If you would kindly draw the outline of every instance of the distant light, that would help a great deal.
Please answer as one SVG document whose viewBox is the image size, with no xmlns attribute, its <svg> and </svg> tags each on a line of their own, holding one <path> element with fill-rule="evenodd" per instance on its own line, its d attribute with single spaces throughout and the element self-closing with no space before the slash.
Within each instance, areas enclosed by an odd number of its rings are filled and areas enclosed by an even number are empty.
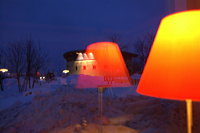
<svg viewBox="0 0 200 133">
<path fill-rule="evenodd" d="M 69 74 L 69 70 L 63 70 L 63 73 L 67 74 L 68 72 Z"/>
<path fill-rule="evenodd" d="M 45 80 L 45 76 L 42 76 L 41 75 L 40 80 Z"/>
<path fill-rule="evenodd" d="M 1 70 L 0 68 L 0 72 L 4 72 L 2 73 L 7 72 L 8 72 L 8 69 L 2 68 Z"/>
</svg>

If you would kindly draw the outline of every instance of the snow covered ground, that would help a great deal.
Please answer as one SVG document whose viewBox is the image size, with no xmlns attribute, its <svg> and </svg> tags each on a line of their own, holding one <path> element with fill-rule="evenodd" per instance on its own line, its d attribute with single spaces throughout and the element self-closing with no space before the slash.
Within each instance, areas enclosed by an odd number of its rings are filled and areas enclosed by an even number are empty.
<svg viewBox="0 0 200 133">
<path fill-rule="evenodd" d="M 6 83 L 5 92 L 0 92 L 0 132 L 3 133 L 73 133 L 97 133 L 99 127 L 98 98 L 97 89 L 74 89 L 73 84 L 73 79 L 70 79 L 70 85 L 66 83 L 64 78 L 56 78 L 58 79 L 49 83 L 44 83 L 41 85 L 37 84 L 35 88 L 23 93 L 18 93 L 15 80 L 10 78 Z M 185 103 L 183 102 L 171 101 L 158 99 L 142 96 L 136 93 L 136 85 L 128 88 L 117 88 L 107 89 L 104 91 L 103 104 L 103 129 L 104 133 L 186 133 L 186 126 Z M 198 113 L 200 113 L 199 103 L 194 103 L 194 124 L 193 133 L 199 133 L 200 129 L 200 119 Z M 83 121 L 86 121 L 87 125 L 83 126 Z M 131 78 L 140 78 L 137 75 Z M 33 92 L 27 96 L 28 92 Z"/>
</svg>

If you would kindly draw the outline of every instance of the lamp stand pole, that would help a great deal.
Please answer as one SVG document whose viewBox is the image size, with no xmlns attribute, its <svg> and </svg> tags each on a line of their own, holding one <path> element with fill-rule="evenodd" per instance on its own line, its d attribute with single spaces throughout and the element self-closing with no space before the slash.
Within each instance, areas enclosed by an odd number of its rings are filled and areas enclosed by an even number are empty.
<svg viewBox="0 0 200 133">
<path fill-rule="evenodd" d="M 190 99 L 186 99 L 186 103 L 187 113 L 187 133 L 192 133 L 192 100 Z"/>
<path fill-rule="evenodd" d="M 102 123 L 103 117 L 103 92 L 104 88 L 103 87 L 99 87 L 98 90 L 98 99 L 99 105 L 98 103 L 99 108 L 98 106 L 99 110 L 99 114 L 100 122 L 100 126 L 99 133 L 103 133 L 103 127 Z"/>
</svg>

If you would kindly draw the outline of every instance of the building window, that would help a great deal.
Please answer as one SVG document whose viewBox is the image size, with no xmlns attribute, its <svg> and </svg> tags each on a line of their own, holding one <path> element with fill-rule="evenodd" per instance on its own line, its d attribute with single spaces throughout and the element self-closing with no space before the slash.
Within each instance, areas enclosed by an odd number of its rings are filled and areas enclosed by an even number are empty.
<svg viewBox="0 0 200 133">
<path fill-rule="evenodd" d="M 83 66 L 83 70 L 86 70 L 86 66 Z"/>
<path fill-rule="evenodd" d="M 76 70 L 77 72 L 78 68 L 76 65 Z"/>
</svg>

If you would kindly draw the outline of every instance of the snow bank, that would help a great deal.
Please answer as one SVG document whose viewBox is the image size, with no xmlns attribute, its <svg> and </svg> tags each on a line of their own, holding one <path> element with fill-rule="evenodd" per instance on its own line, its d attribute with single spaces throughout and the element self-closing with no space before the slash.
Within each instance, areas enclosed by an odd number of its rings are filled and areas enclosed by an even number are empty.
<svg viewBox="0 0 200 133">
<path fill-rule="evenodd" d="M 92 89 L 88 88 L 84 89 L 76 89 L 72 87 L 75 83 L 76 77 L 67 79 L 67 85 L 58 78 L 54 81 L 50 83 L 45 83 L 41 85 L 36 85 L 36 88 L 30 90 L 33 94 L 26 96 L 17 92 L 17 89 L 14 81 L 9 81 L 10 86 L 14 86 L 6 89 L 4 93 L 0 92 L 0 133 L 48 133 L 52 132 L 65 133 L 73 133 L 75 126 L 81 124 L 82 120 L 86 120 L 88 124 L 88 128 L 84 129 L 82 133 L 95 133 L 98 128 L 99 119 L 98 102 L 98 96 L 97 89 Z M 181 133 L 186 132 L 185 102 L 181 102 L 165 100 L 142 96 L 136 93 L 136 84 L 134 87 L 124 88 L 119 88 L 105 89 L 103 100 L 103 123 L 105 132 L 114 133 Z M 198 103 L 194 103 L 194 127 L 193 125 L 194 132 L 200 131 L 200 118 L 199 114 L 200 107 Z M 10 104 L 8 100 L 12 101 Z M 24 98 L 30 98 L 28 100 Z"/>
<path fill-rule="evenodd" d="M 99 131 L 101 127 L 99 125 L 95 124 L 91 124 L 87 125 L 87 127 L 83 129 L 77 129 L 77 125 L 72 125 L 64 129 L 54 132 L 55 133 L 78 133 L 76 132 L 83 133 L 99 133 Z M 103 133 L 139 133 L 135 130 L 121 125 L 115 126 L 117 125 L 108 125 L 106 126 L 102 126 L 102 129 Z"/>
</svg>

